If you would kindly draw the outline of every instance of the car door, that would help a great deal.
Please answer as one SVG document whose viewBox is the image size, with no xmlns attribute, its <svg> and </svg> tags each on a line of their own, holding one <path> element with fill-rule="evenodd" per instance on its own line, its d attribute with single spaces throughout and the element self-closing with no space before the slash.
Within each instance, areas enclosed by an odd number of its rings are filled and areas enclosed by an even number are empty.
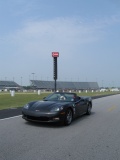
<svg viewBox="0 0 120 160">
<path fill-rule="evenodd" d="M 75 102 L 76 109 L 77 115 L 78 116 L 84 114 L 86 111 L 86 101 L 82 98 L 78 100 Z"/>
</svg>

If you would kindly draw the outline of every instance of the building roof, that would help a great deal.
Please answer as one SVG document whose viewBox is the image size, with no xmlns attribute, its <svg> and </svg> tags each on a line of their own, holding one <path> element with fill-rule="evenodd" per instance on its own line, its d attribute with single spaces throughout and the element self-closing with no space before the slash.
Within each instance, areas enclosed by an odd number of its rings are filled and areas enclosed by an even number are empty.
<svg viewBox="0 0 120 160">
<path fill-rule="evenodd" d="M 19 87 L 20 87 L 16 82 L 12 81 L 0 81 L 0 89 L 7 88 L 11 88 L 14 87 L 12 88 Z"/>
<path fill-rule="evenodd" d="M 56 83 L 57 87 L 57 89 L 69 89 L 78 90 L 82 89 L 83 90 L 92 89 L 96 90 L 99 89 L 98 83 L 96 82 L 69 82 L 61 81 L 57 81 Z M 53 81 L 45 81 L 35 80 L 31 80 L 31 85 L 38 89 L 54 89 L 54 84 L 55 82 Z"/>
</svg>

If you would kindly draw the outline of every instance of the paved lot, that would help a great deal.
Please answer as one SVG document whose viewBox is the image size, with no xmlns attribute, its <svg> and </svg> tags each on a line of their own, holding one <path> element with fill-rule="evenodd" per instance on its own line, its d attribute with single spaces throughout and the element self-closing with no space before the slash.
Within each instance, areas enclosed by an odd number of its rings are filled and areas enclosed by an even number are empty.
<svg viewBox="0 0 120 160">
<path fill-rule="evenodd" d="M 83 116 L 75 120 L 70 126 L 66 127 L 54 124 L 43 124 L 29 123 L 24 121 L 21 116 L 4 120 L 0 120 L 0 160 L 63 160 L 61 159 L 68 160 L 120 160 L 120 129 L 119 125 L 120 121 L 120 95 L 114 95 L 116 96 L 111 96 L 93 100 L 93 111 L 91 116 Z"/>
</svg>

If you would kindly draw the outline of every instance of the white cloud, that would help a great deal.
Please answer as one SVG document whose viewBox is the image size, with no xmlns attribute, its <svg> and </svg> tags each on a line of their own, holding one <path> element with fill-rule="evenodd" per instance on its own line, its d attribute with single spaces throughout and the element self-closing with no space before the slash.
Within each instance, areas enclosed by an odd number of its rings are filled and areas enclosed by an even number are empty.
<svg viewBox="0 0 120 160">
<path fill-rule="evenodd" d="M 22 28 L 20 28 L 11 34 L 7 35 L 8 36 L 2 39 L 6 39 L 5 44 L 7 40 L 7 50 L 9 47 L 9 53 L 7 54 L 14 54 L 27 56 L 31 57 L 35 56 L 39 58 L 39 57 L 46 58 L 46 54 L 48 57 L 49 55 L 52 51 L 58 51 L 63 53 L 64 58 L 68 56 L 68 54 L 76 54 L 76 47 L 78 51 L 79 50 L 84 46 L 90 45 L 101 42 L 101 40 L 103 40 L 106 35 L 106 30 L 111 24 L 118 23 L 119 21 L 119 16 L 114 16 L 111 18 L 105 18 L 101 21 L 102 20 L 97 20 L 90 23 L 84 21 L 76 18 L 58 18 L 50 20 L 40 21 L 30 21 L 25 23 Z"/>
<path fill-rule="evenodd" d="M 78 20 L 74 19 L 64 18 L 59 18 L 57 19 L 45 21 L 41 21 L 35 22 L 36 21 L 27 22 L 24 26 L 24 27 L 18 30 L 10 35 L 8 35 L 7 39 L 11 41 L 10 42 L 11 46 L 14 45 L 14 47 L 19 48 L 19 52 L 21 52 L 25 54 L 32 54 L 36 55 L 41 53 L 42 54 L 43 52 L 46 53 L 51 50 L 51 51 L 55 49 L 55 50 L 59 49 L 60 50 L 66 50 L 70 51 L 70 50 L 83 44 L 92 43 L 98 41 L 101 37 L 101 28 L 97 28 L 96 24 L 91 25 L 87 24 L 87 25 Z"/>
</svg>

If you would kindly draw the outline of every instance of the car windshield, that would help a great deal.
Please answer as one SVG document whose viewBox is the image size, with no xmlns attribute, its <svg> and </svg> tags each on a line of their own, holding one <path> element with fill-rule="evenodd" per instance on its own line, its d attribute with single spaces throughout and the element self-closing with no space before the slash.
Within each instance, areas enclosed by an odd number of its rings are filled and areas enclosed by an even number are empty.
<svg viewBox="0 0 120 160">
<path fill-rule="evenodd" d="M 74 93 L 55 93 L 51 94 L 43 100 L 48 101 L 60 101 L 69 102 L 74 101 L 74 100 L 76 96 L 76 94 Z"/>
</svg>

